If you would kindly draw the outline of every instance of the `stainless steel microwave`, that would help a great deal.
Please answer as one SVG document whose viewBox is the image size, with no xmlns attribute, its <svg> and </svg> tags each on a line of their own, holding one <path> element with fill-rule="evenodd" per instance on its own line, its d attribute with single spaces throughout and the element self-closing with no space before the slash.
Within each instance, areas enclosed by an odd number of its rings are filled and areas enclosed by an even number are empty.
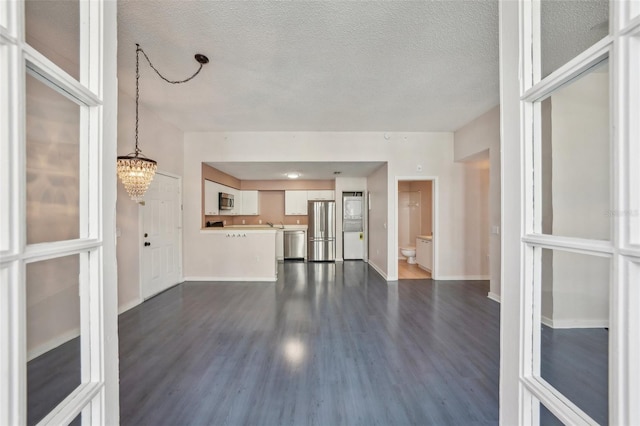
<svg viewBox="0 0 640 426">
<path fill-rule="evenodd" d="M 219 194 L 219 209 L 222 210 L 232 210 L 234 206 L 234 196 L 235 195 L 221 192 Z"/>
</svg>

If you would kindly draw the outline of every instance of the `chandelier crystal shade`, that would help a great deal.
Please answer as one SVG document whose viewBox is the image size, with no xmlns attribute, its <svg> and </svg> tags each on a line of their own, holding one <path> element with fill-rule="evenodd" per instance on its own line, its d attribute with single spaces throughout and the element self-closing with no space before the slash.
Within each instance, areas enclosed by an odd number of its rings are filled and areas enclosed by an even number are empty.
<svg viewBox="0 0 640 426">
<path fill-rule="evenodd" d="M 139 44 L 136 44 L 136 87 L 135 110 L 135 151 L 127 155 L 117 157 L 117 173 L 131 199 L 135 201 L 141 201 L 145 193 L 149 187 L 157 170 L 157 162 L 141 154 L 141 150 L 138 143 L 139 139 L 139 80 L 140 76 L 139 67 L 140 52 L 157 75 L 165 81 L 171 84 L 181 84 L 189 81 L 199 74 L 204 64 L 209 62 L 208 58 L 201 54 L 196 54 L 195 59 L 200 65 L 198 69 L 192 76 L 182 80 L 173 81 L 166 78 L 157 70 Z"/>
<path fill-rule="evenodd" d="M 143 197 L 151 182 L 157 170 L 157 162 L 142 156 L 137 153 L 133 155 L 121 156 L 117 157 L 117 172 L 119 177 L 132 200 L 136 201 L 140 201 Z"/>
</svg>

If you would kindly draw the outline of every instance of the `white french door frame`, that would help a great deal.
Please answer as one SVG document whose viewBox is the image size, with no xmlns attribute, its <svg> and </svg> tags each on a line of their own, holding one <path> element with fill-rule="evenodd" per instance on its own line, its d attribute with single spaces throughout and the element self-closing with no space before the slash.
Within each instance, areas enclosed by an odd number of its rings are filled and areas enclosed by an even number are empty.
<svg viewBox="0 0 640 426">
<path fill-rule="evenodd" d="M 117 123 L 116 34 L 116 3 L 99 0 L 79 0 L 80 24 L 80 81 L 76 80 L 48 58 L 26 43 L 24 2 L 16 0 L 0 2 L 0 181 L 2 185 L 0 199 L 0 376 L 0 424 L 21 425 L 27 423 L 26 352 L 26 268 L 29 263 L 75 255 L 80 257 L 80 274 L 81 384 L 38 424 L 68 424 L 82 412 L 83 424 L 117 424 L 118 417 L 117 279 L 115 257 L 115 207 L 116 189 L 115 170 Z M 25 77 L 27 73 L 80 106 L 80 170 L 79 239 L 36 244 L 26 244 L 26 84 Z"/>
<path fill-rule="evenodd" d="M 637 361 L 640 357 L 640 287 L 640 173 L 638 163 L 640 156 L 640 126 L 637 118 L 640 114 L 640 4 L 636 1 L 623 0 L 610 2 L 610 34 L 542 80 L 540 70 L 540 4 L 538 0 L 500 1 L 500 30 L 501 106 L 503 243 L 502 268 L 500 416 L 502 424 L 534 425 L 539 423 L 538 411 L 539 401 L 559 419 L 568 424 L 594 424 L 592 419 L 539 376 L 540 270 L 540 250 L 546 248 L 610 258 L 609 413 L 609 424 L 640 424 L 640 368 Z M 581 75 L 606 58 L 610 61 L 610 125 L 611 237 L 608 242 L 541 234 L 541 216 L 534 208 L 534 200 L 540 199 L 539 173 L 534 173 L 534 164 L 540 164 L 539 154 L 534 151 L 540 122 L 536 103 Z"/>
</svg>

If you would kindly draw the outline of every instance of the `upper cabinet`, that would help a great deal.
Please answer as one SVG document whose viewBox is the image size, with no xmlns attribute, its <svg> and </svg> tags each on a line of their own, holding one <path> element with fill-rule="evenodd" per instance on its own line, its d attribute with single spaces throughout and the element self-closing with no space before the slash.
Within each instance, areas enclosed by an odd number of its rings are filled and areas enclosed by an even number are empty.
<svg viewBox="0 0 640 426">
<path fill-rule="evenodd" d="M 257 190 L 249 190 L 245 191 L 241 191 L 242 207 L 241 211 L 243 215 L 259 215 L 259 195 Z"/>
<path fill-rule="evenodd" d="M 286 190 L 285 193 L 285 215 L 307 215 L 307 191 L 299 190 Z"/>
<path fill-rule="evenodd" d="M 314 200 L 334 200 L 335 198 L 335 194 L 333 190 L 310 190 L 308 191 L 307 192 L 307 200 L 311 201 Z"/>
<path fill-rule="evenodd" d="M 216 216 L 220 215 L 224 216 L 245 215 L 259 215 L 259 204 L 258 191 L 255 190 L 243 191 L 236 189 L 210 181 L 205 180 L 205 207 L 204 214 L 209 215 Z M 221 192 L 234 195 L 234 207 L 230 210 L 219 210 L 219 193 Z"/>
<path fill-rule="evenodd" d="M 205 215 L 219 215 L 219 204 L 218 197 L 219 189 L 218 189 L 220 185 L 216 183 L 211 181 L 205 180 L 205 195 L 204 193 L 205 201 Z"/>
<path fill-rule="evenodd" d="M 204 214 L 208 216 L 241 216 L 260 215 L 259 191 L 255 190 L 249 190 L 243 191 L 236 189 L 211 181 L 205 180 L 205 199 Z M 334 190 L 285 190 L 285 215 L 291 215 L 304 216 L 308 214 L 307 209 L 307 202 L 317 200 L 335 200 Z M 230 210 L 219 210 L 219 192 L 228 193 L 234 195 L 234 208 Z"/>
<path fill-rule="evenodd" d="M 335 198 L 333 190 L 311 190 L 307 191 L 301 190 L 287 190 L 285 193 L 285 215 L 308 215 L 307 206 L 307 201 L 326 200 L 334 200 Z"/>
</svg>

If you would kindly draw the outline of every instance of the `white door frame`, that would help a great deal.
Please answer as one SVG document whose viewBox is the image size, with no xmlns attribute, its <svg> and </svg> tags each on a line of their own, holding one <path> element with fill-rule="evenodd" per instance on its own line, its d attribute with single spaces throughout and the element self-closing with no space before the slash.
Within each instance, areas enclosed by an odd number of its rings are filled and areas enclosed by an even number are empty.
<svg viewBox="0 0 640 426">
<path fill-rule="evenodd" d="M 399 251 L 398 237 L 399 227 L 399 222 L 398 217 L 399 213 L 398 204 L 399 193 L 398 186 L 401 181 L 432 181 L 432 228 L 434 237 L 432 241 L 433 247 L 433 262 L 431 274 L 433 280 L 437 280 L 439 276 L 439 265 L 438 261 L 439 257 L 439 219 L 438 210 L 439 188 L 437 176 L 427 176 L 422 175 L 418 176 L 395 176 L 394 196 L 393 201 L 394 205 L 395 229 L 395 237 L 393 243 L 393 251 L 395 259 L 395 268 L 389 270 L 395 270 L 395 277 L 390 277 L 388 281 L 394 281 L 398 280 L 398 262 L 397 255 Z"/>
<path fill-rule="evenodd" d="M 180 276 L 179 282 L 184 281 L 183 264 L 183 230 L 182 187 L 182 177 L 173 173 L 162 171 L 157 171 L 156 174 L 165 176 L 176 179 L 178 180 L 179 199 L 180 205 L 178 219 L 179 224 L 178 235 L 178 253 Z M 139 205 L 138 210 L 138 232 L 139 236 L 138 247 L 139 283 L 138 282 L 139 291 L 139 303 L 144 302 L 143 291 L 143 263 L 142 248 L 144 243 L 143 226 L 143 206 Z"/>
<path fill-rule="evenodd" d="M 536 425 L 539 420 L 537 411 L 540 400 L 558 419 L 571 424 L 591 424 L 592 420 L 560 393 L 551 389 L 539 375 L 535 341 L 539 305 L 536 301 L 540 278 L 533 265 L 540 262 L 535 252 L 541 248 L 558 248 L 611 258 L 609 361 L 609 424 L 640 424 L 640 371 L 636 360 L 640 358 L 640 315 L 637 308 L 640 304 L 640 213 L 640 174 L 636 163 L 640 150 L 640 128 L 637 122 L 640 108 L 640 4 L 626 0 L 610 1 L 610 34 L 544 79 L 540 75 L 540 50 L 537 41 L 540 35 L 539 16 L 540 3 L 534 0 L 500 1 L 501 140 L 502 144 L 502 265 L 500 419 L 502 424 Z M 538 214 L 534 209 L 534 197 L 539 196 L 534 180 L 534 137 L 539 133 L 534 104 L 608 55 L 610 78 L 611 211 L 614 217 L 610 241 L 602 241 L 541 235 Z"/>
<path fill-rule="evenodd" d="M 30 263 L 77 254 L 80 259 L 80 274 L 81 384 L 38 424 L 68 424 L 81 413 L 84 424 L 118 424 L 119 417 L 117 306 L 117 275 L 115 239 L 117 116 L 117 6 L 115 2 L 97 1 L 78 1 L 80 45 L 79 60 L 80 79 L 76 80 L 50 59 L 25 42 L 25 3 L 20 1 L 0 1 L 0 123 L 0 167 L 2 175 L 2 202 L 0 206 L 0 292 L 0 394 L 0 424 L 27 424 L 26 286 L 26 266 Z M 80 222 L 78 239 L 32 244 L 26 242 L 26 72 L 78 105 L 80 113 L 79 210 Z"/>
</svg>

